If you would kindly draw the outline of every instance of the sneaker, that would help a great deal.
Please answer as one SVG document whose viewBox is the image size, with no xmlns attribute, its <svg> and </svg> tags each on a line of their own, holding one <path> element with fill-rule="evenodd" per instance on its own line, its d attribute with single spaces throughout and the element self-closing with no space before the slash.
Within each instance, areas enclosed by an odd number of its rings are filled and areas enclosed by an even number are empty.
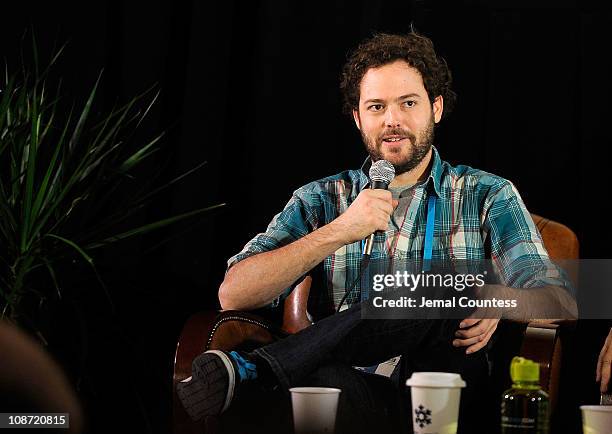
<svg viewBox="0 0 612 434">
<path fill-rule="evenodd" d="M 182 402 L 185 409 L 191 418 L 196 421 L 208 416 L 218 415 L 225 411 L 230 406 L 240 379 L 232 357 L 228 353 L 218 350 L 209 350 L 196 357 L 192 364 L 192 376 L 180 382 L 177 386 L 177 393 Z"/>
</svg>

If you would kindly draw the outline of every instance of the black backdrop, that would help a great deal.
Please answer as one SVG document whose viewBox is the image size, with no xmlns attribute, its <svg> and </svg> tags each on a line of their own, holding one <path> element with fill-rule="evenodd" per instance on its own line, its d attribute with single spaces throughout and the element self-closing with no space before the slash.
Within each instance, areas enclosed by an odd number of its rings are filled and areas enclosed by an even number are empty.
<svg viewBox="0 0 612 434">
<path fill-rule="evenodd" d="M 0 56 L 16 62 L 24 30 L 32 26 L 44 53 L 49 53 L 54 42 L 70 41 L 60 65 L 68 95 L 83 100 L 100 69 L 105 68 L 100 107 L 107 108 L 157 83 L 163 94 L 145 130 L 151 133 L 167 128 L 168 138 L 150 166 L 162 182 L 206 159 L 208 165 L 161 197 L 140 217 L 144 221 L 220 202 L 228 206 L 203 218 L 115 248 L 99 259 L 117 306 L 117 312 L 108 315 L 92 295 L 86 300 L 88 352 L 77 373 L 86 375 L 79 386 L 95 430 L 106 431 L 111 424 L 104 411 L 126 419 L 132 432 L 164 432 L 168 430 L 170 369 L 176 337 L 187 314 L 216 304 L 216 291 L 224 273 L 225 263 L 284 206 L 292 191 L 308 181 L 359 165 L 365 155 L 353 123 L 341 114 L 338 76 L 348 50 L 375 31 L 406 32 L 411 22 L 421 32 L 431 37 L 453 71 L 458 103 L 454 113 L 437 129 L 436 143 L 443 159 L 482 168 L 515 182 L 530 211 L 561 221 L 574 229 L 581 240 L 581 257 L 606 258 L 612 237 L 607 229 L 608 164 L 611 63 L 609 57 L 611 13 L 594 3 L 564 0 L 363 1 L 292 2 L 278 1 L 146 1 L 93 0 L 86 2 L 15 2 L 1 6 Z M 584 383 L 591 382 L 593 354 L 585 355 Z M 594 348 L 601 336 L 592 338 Z"/>
</svg>

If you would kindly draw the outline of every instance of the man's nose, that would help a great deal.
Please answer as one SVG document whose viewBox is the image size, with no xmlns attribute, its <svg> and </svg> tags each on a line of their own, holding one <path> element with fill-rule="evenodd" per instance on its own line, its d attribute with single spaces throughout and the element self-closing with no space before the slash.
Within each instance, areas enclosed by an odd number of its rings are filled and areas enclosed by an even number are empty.
<svg viewBox="0 0 612 434">
<path fill-rule="evenodd" d="M 385 116 L 385 125 L 388 127 L 392 128 L 399 127 L 400 125 L 400 117 L 398 111 L 394 108 L 395 107 L 389 106 L 386 111 Z"/>
</svg>

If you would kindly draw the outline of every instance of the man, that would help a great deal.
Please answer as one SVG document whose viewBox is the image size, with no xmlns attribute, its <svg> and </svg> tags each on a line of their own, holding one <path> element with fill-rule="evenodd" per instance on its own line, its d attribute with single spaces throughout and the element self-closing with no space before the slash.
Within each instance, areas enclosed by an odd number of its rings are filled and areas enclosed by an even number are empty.
<svg viewBox="0 0 612 434">
<path fill-rule="evenodd" d="M 473 400 L 486 384 L 487 362 L 485 348 L 496 329 L 499 319 L 471 317 L 460 320 L 362 320 L 362 315 L 368 308 L 359 302 L 362 289 L 360 280 L 361 241 L 376 231 L 384 232 L 375 238 L 374 251 L 378 259 L 419 264 L 423 262 L 429 211 L 434 222 L 431 256 L 433 260 L 482 260 L 489 257 L 499 271 L 503 289 L 537 287 L 536 299 L 548 296 L 567 284 L 556 268 L 551 267 L 539 234 L 513 185 L 502 178 L 464 166 L 453 167 L 442 161 L 433 145 L 435 125 L 450 112 L 456 98 L 451 86 L 451 75 L 444 60 L 437 56 L 430 40 L 413 32 L 405 36 L 378 34 L 357 48 L 344 68 L 341 87 L 345 98 L 345 107 L 361 133 L 369 158 L 361 170 L 350 170 L 309 184 L 297 190 L 283 211 L 272 220 L 266 232 L 253 238 L 240 253 L 229 260 L 227 273 L 218 293 L 223 309 L 252 310 L 276 303 L 302 278 L 321 263 L 323 284 L 309 298 L 316 323 L 297 334 L 249 353 L 205 352 L 194 361 L 192 377 L 179 386 L 179 396 L 194 419 L 227 410 L 240 385 L 254 380 L 264 384 L 279 384 L 284 391 L 293 386 L 316 384 L 341 387 L 343 401 L 346 432 L 383 432 L 397 428 L 389 419 L 387 409 L 375 395 L 369 379 L 350 366 L 370 366 L 401 354 L 407 368 L 400 375 L 400 386 L 407 372 L 419 369 L 461 372 L 469 385 L 462 398 Z M 383 158 L 395 167 L 396 175 L 386 190 L 368 188 L 367 166 Z M 467 406 L 462 405 L 461 429 L 472 434 L 479 431 L 478 420 L 466 416 Z M 349 308 L 333 314 L 355 281 L 355 287 L 346 299 Z M 556 304 L 564 304 L 563 296 L 554 295 Z M 433 196 L 436 206 L 427 206 Z"/>
</svg>

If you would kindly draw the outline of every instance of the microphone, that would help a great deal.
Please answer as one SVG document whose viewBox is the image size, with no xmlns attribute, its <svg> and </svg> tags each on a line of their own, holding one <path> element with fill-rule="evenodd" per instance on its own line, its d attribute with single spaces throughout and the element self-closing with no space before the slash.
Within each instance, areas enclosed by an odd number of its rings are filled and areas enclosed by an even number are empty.
<svg viewBox="0 0 612 434">
<path fill-rule="evenodd" d="M 386 160 L 378 160 L 372 164 L 369 171 L 370 183 L 370 189 L 382 189 L 387 190 L 390 183 L 395 178 L 395 170 L 393 165 Z M 375 234 L 373 233 L 367 238 L 365 240 L 363 255 L 370 256 L 372 250 Z M 383 231 L 378 231 L 376 232 L 380 233 Z"/>
</svg>

